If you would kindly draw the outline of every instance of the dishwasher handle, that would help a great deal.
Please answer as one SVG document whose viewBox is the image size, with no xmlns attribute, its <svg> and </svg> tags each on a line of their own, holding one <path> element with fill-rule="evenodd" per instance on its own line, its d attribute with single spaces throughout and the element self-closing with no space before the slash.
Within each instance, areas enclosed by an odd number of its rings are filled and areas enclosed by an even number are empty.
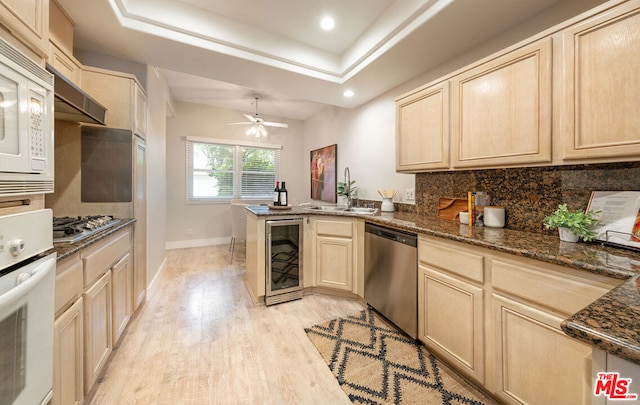
<svg viewBox="0 0 640 405">
<path fill-rule="evenodd" d="M 417 235 L 379 226 L 367 223 L 365 225 L 365 232 L 369 233 L 388 240 L 408 245 L 415 247 L 417 246 Z"/>
</svg>

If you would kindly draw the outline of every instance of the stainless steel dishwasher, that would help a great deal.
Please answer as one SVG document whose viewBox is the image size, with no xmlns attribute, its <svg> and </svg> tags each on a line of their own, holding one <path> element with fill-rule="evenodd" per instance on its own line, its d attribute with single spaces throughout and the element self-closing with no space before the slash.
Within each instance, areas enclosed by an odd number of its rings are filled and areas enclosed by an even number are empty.
<svg viewBox="0 0 640 405">
<path fill-rule="evenodd" d="M 366 302 L 385 317 L 410 336 L 415 339 L 417 338 L 417 235 L 402 231 L 367 223 L 365 223 L 365 280 L 364 293 Z"/>
</svg>

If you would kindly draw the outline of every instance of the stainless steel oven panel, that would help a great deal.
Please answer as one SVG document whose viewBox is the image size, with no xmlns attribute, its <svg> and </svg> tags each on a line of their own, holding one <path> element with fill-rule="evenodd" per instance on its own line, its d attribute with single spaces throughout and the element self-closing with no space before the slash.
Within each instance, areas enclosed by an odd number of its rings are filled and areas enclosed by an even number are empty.
<svg viewBox="0 0 640 405">
<path fill-rule="evenodd" d="M 19 264 L 5 270 L 0 279 L 0 404 L 22 405 L 46 404 L 52 396 L 53 366 L 53 337 L 56 253 L 53 253 L 23 266 Z"/>
</svg>

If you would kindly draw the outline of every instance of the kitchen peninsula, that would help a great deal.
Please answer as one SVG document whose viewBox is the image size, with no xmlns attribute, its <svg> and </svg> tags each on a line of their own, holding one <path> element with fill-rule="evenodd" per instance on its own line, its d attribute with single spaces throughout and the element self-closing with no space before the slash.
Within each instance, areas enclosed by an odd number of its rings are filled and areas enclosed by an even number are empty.
<svg viewBox="0 0 640 405">
<path fill-rule="evenodd" d="M 538 361 L 540 352 L 532 352 L 530 347 L 519 345 L 516 339 L 526 340 L 528 333 L 543 344 L 535 346 L 541 351 L 546 343 L 555 348 L 544 354 L 562 370 L 570 370 L 581 375 L 588 386 L 571 387 L 586 402 L 591 395 L 591 365 L 584 371 L 584 358 L 591 358 L 592 346 L 636 364 L 640 364 L 640 287 L 640 253 L 596 244 L 561 242 L 555 234 L 462 225 L 455 221 L 437 219 L 408 212 L 401 212 L 364 215 L 345 212 L 319 212 L 295 206 L 289 211 L 271 210 L 264 206 L 248 207 L 246 283 L 254 298 L 260 298 L 254 289 L 264 282 L 264 275 L 258 272 L 260 261 L 264 264 L 263 235 L 258 235 L 265 220 L 292 217 L 305 217 L 305 238 L 304 259 L 305 292 L 315 291 L 317 286 L 316 251 L 317 240 L 312 227 L 314 220 L 354 221 L 355 263 L 351 282 L 355 287 L 348 291 L 354 298 L 367 300 L 358 285 L 364 277 L 362 233 L 358 231 L 366 221 L 419 234 L 419 288 L 433 288 L 434 281 L 456 286 L 456 290 L 463 291 L 466 286 L 476 293 L 475 300 L 462 309 L 481 311 L 467 319 L 473 328 L 449 346 L 430 330 L 435 303 L 419 291 L 419 338 L 431 350 L 501 399 L 512 403 L 508 385 L 518 384 L 517 377 L 509 367 L 515 361 L 522 365 Z M 446 305 L 437 309 L 451 319 L 467 316 L 467 312 L 449 313 Z M 510 328 L 519 323 L 524 329 L 529 319 L 538 329 L 514 331 Z M 580 354 L 574 360 L 564 357 L 565 351 L 577 349 Z M 528 380 L 535 386 L 546 381 L 545 376 Z M 479 335 L 484 335 L 480 342 L 463 341 Z M 474 358 L 472 353 L 478 353 L 485 354 Z M 520 347 L 523 353 L 511 351 Z M 568 385 L 557 384 L 565 389 Z"/>
</svg>

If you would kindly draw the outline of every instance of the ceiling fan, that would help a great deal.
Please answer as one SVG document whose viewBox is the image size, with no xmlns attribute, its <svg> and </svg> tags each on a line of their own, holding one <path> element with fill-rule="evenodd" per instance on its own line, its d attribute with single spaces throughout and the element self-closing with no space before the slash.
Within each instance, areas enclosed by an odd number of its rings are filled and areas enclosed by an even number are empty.
<svg viewBox="0 0 640 405">
<path fill-rule="evenodd" d="M 250 125 L 250 128 L 246 132 L 247 135 L 258 137 L 265 136 L 269 135 L 265 127 L 268 126 L 273 127 L 288 128 L 288 124 L 284 123 L 264 121 L 259 115 L 258 110 L 258 103 L 259 97 L 254 97 L 255 101 L 256 110 L 255 115 L 243 114 L 249 121 L 244 122 L 240 122 L 230 123 L 227 125 Z"/>
</svg>

